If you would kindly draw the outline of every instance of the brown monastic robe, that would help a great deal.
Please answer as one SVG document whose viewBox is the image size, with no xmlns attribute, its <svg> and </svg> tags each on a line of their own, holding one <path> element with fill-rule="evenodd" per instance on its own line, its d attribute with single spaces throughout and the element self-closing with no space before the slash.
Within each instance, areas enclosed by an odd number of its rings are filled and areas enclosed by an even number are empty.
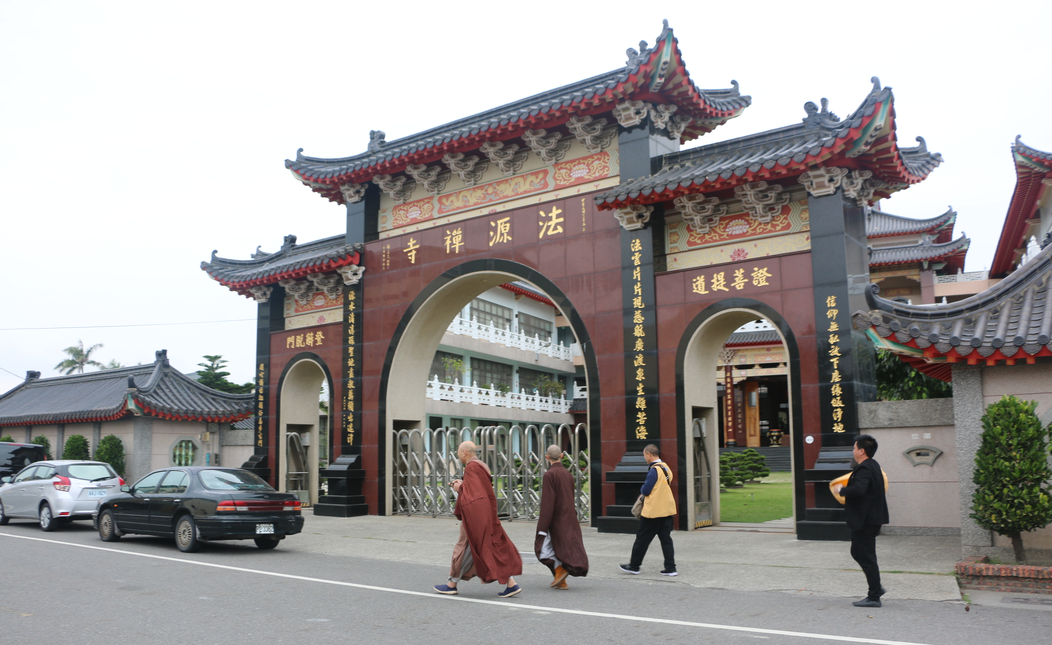
<svg viewBox="0 0 1052 645">
<path fill-rule="evenodd" d="M 455 508 L 455 516 L 462 521 L 461 535 L 466 537 L 471 550 L 474 567 L 461 579 L 466 580 L 476 575 L 485 583 L 500 581 L 503 585 L 510 577 L 522 574 L 522 561 L 520 555 L 501 525 L 497 515 L 497 507 L 490 470 L 483 462 L 476 459 L 467 463 Z M 464 549 L 459 545 L 454 551 L 452 576 L 458 575 L 460 562 Z"/>
<path fill-rule="evenodd" d="M 541 532 L 549 534 L 552 540 L 552 547 L 556 556 L 571 576 L 580 577 L 586 576 L 588 571 L 588 558 L 584 547 L 581 529 L 574 503 L 575 487 L 573 476 L 564 468 L 560 461 L 550 466 L 543 478 L 541 496 L 541 506 L 535 542 L 535 553 L 540 561 L 551 569 L 554 575 L 555 563 L 552 559 L 541 560 L 540 556 L 544 538 Z"/>
</svg>

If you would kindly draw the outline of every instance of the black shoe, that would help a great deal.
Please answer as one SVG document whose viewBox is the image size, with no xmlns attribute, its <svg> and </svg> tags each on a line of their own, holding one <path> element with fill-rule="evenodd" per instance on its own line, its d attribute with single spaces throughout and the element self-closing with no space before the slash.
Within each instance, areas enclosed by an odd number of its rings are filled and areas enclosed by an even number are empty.
<svg viewBox="0 0 1052 645">
<path fill-rule="evenodd" d="M 673 569 L 665 569 L 661 571 L 661 575 L 670 576 L 677 576 L 678 574 L 676 570 L 677 569 L 671 568 Z"/>
<path fill-rule="evenodd" d="M 882 605 L 880 599 L 874 599 L 866 598 L 861 600 L 853 602 L 852 604 L 857 607 L 872 608 L 880 608 Z"/>
<path fill-rule="evenodd" d="M 620 564 L 619 566 L 620 570 L 626 573 L 637 575 L 641 573 L 639 567 L 634 567 L 629 564 Z"/>
<path fill-rule="evenodd" d="M 877 597 L 878 597 L 878 599 L 887 593 L 885 588 L 882 586 L 881 585 L 880 591 Z"/>
</svg>

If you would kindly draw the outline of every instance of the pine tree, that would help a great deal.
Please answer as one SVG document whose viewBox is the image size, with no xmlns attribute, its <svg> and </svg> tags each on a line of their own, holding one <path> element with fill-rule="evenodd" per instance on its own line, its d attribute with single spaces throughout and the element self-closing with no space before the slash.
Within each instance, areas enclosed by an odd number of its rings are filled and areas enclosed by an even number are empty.
<svg viewBox="0 0 1052 645">
<path fill-rule="evenodd" d="M 222 371 L 228 362 L 219 355 L 206 355 L 202 357 L 209 363 L 200 363 L 199 366 L 205 369 L 198 371 L 198 382 L 217 391 L 236 394 L 244 394 L 253 391 L 254 387 L 252 383 L 238 385 L 227 380 L 230 372 Z"/>
<path fill-rule="evenodd" d="M 89 443 L 83 435 L 75 434 L 67 438 L 63 452 L 63 459 L 78 460 L 86 460 L 90 459 Z"/>
<path fill-rule="evenodd" d="M 114 470 L 122 477 L 125 475 L 125 452 L 123 444 L 120 438 L 114 435 L 108 435 L 101 439 L 96 449 L 94 459 L 101 462 L 109 463 Z"/>
<path fill-rule="evenodd" d="M 750 448 L 745 450 L 741 453 L 742 457 L 741 470 L 742 468 L 744 480 L 749 481 L 757 480 L 769 476 L 771 471 L 766 466 L 766 458 L 754 448 Z"/>
<path fill-rule="evenodd" d="M 721 487 L 726 488 L 735 486 L 744 481 L 745 477 L 742 468 L 742 464 L 743 458 L 741 453 L 733 452 L 728 452 L 720 455 L 719 460 L 720 464 L 719 477 Z"/>
<path fill-rule="evenodd" d="M 1052 500 L 1049 489 L 1052 470 L 1048 463 L 1050 428 L 1042 426 L 1035 412 L 1037 401 L 1023 402 L 1009 395 L 988 407 L 982 418 L 981 446 L 976 454 L 973 480 L 977 487 L 973 495 L 971 517 L 982 527 L 1010 538 L 1017 564 L 1027 560 L 1020 533 L 1041 528 L 1052 522 Z"/>
</svg>

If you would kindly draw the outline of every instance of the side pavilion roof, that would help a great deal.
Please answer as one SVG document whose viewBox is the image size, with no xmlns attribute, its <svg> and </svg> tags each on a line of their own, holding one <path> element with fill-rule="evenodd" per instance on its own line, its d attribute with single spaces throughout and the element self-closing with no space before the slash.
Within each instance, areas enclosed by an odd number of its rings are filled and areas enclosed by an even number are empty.
<svg viewBox="0 0 1052 645">
<path fill-rule="evenodd" d="M 204 386 L 170 366 L 165 350 L 159 350 L 154 364 L 42 379 L 38 372 L 30 372 L 25 382 L 0 396 L 0 427 L 113 420 L 130 415 L 203 422 L 232 422 L 251 416 L 254 410 L 255 394 L 227 394 Z"/>
<path fill-rule="evenodd" d="M 878 285 L 870 285 L 866 300 L 872 310 L 853 313 L 852 319 L 856 329 L 865 331 L 877 346 L 925 360 L 930 363 L 966 361 L 970 364 L 984 362 L 990 366 L 1003 359 L 1010 365 L 1019 359 L 1031 363 L 1039 356 L 1052 356 L 1052 301 L 1049 297 L 1049 283 L 1052 276 L 1052 245 L 1049 245 L 1023 266 L 986 291 L 956 302 L 936 305 L 908 305 L 880 298 Z"/>
<path fill-rule="evenodd" d="M 339 185 L 368 182 L 374 175 L 398 173 L 411 164 L 426 164 L 443 158 L 445 154 L 475 150 L 487 141 L 504 141 L 522 136 L 527 130 L 561 126 L 573 116 L 588 116 L 608 112 L 621 102 L 636 100 L 677 105 L 677 114 L 692 117 L 681 137 L 684 141 L 694 139 L 737 116 L 751 103 L 751 97 L 741 95 L 736 82 L 728 89 L 703 90 L 694 85 L 684 64 L 677 40 L 666 22 L 653 47 L 641 42 L 641 51 L 629 50 L 627 64 L 622 68 L 539 94 L 391 142 L 383 141 L 383 132 L 375 132 L 367 152 L 343 158 L 321 158 L 305 156 L 298 150 L 296 160 L 286 160 L 285 165 L 300 181 L 334 202 L 346 203 Z"/>
<path fill-rule="evenodd" d="M 356 245 L 348 245 L 344 235 L 330 237 L 300 245 L 296 245 L 296 236 L 290 235 L 285 237 L 285 242 L 279 251 L 272 253 L 258 251 L 248 260 L 237 260 L 218 257 L 214 250 L 210 262 L 201 262 L 201 268 L 211 277 L 233 291 L 252 298 L 250 289 L 257 286 L 270 285 L 286 279 L 302 279 L 309 275 L 331 272 L 341 267 L 359 264 L 361 249 Z"/>
<path fill-rule="evenodd" d="M 882 88 L 878 79 L 873 77 L 873 88 L 858 109 L 842 121 L 823 106 L 822 112 L 812 102 L 804 105 L 808 116 L 799 124 L 667 155 L 662 159 L 662 168 L 651 176 L 630 180 L 595 197 L 596 204 L 602 209 L 667 201 L 682 195 L 716 192 L 751 182 L 793 178 L 815 168 L 836 166 L 852 170 L 868 170 L 877 182 L 874 198 L 887 196 L 922 180 L 943 161 L 940 154 L 929 152 L 923 138 L 917 137 L 918 147 L 902 148 L 897 142 L 894 100 L 891 88 Z"/>
<path fill-rule="evenodd" d="M 872 209 L 867 213 L 866 224 L 867 237 L 872 238 L 888 237 L 924 233 L 932 235 L 938 242 L 946 242 L 952 239 L 952 233 L 956 220 L 957 214 L 951 207 L 944 214 L 928 219 L 912 219 Z"/>
<path fill-rule="evenodd" d="M 950 272 L 954 272 L 958 269 L 963 270 L 965 256 L 970 244 L 970 239 L 962 235 L 959 239 L 944 243 L 936 243 L 933 238 L 927 236 L 916 245 L 876 248 L 871 249 L 870 259 L 869 263 L 871 267 L 880 266 L 919 263 L 926 265 L 933 262 L 945 262 Z"/>
<path fill-rule="evenodd" d="M 990 270 L 991 277 L 1000 277 L 1010 272 L 1018 259 L 1016 249 L 1026 249 L 1030 226 L 1028 220 L 1033 217 L 1038 204 L 1052 179 L 1052 153 L 1043 152 L 1027 146 L 1021 142 L 1021 137 L 1017 136 L 1011 149 L 1016 171 L 1016 184 L 1006 216 Z"/>
</svg>

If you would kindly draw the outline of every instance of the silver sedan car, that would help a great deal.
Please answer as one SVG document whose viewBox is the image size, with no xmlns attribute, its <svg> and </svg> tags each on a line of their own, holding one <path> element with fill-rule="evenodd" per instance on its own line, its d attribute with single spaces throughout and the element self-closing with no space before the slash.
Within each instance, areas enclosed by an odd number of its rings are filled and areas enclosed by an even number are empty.
<svg viewBox="0 0 1052 645">
<path fill-rule="evenodd" d="M 3 477 L 0 487 L 0 525 L 5 525 L 12 519 L 32 519 L 38 521 L 43 531 L 53 531 L 67 521 L 80 519 L 90 520 L 99 503 L 118 493 L 124 482 L 109 464 L 103 462 L 68 460 L 52 460 L 33 463 L 11 477 Z"/>
</svg>

